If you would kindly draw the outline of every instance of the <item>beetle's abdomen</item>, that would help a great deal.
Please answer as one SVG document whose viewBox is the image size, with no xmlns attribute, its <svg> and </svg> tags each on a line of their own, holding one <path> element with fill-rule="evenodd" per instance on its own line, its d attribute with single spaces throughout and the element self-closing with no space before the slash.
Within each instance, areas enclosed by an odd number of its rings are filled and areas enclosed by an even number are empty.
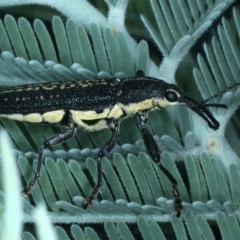
<svg viewBox="0 0 240 240">
<path fill-rule="evenodd" d="M 91 80 L 71 82 L 25 85 L 18 87 L 5 90 L 0 92 L 0 114 L 13 114 L 18 113 L 22 114 L 26 113 L 45 112 L 56 110 L 66 110 L 75 109 L 82 110 L 103 109 L 111 105 L 115 105 L 118 90 L 118 82 L 113 79 L 108 81 L 104 80 L 91 81 Z"/>
<path fill-rule="evenodd" d="M 109 80 L 90 80 L 74 82 L 53 83 L 41 84 L 25 85 L 1 91 L 0 94 L 0 116 L 15 120 L 34 122 L 39 123 L 43 122 L 52 123 L 59 123 L 68 112 L 75 111 L 87 112 L 92 111 L 100 112 L 105 109 L 110 108 L 116 104 L 118 92 L 120 87 L 119 80 L 115 79 L 111 79 Z"/>
</svg>

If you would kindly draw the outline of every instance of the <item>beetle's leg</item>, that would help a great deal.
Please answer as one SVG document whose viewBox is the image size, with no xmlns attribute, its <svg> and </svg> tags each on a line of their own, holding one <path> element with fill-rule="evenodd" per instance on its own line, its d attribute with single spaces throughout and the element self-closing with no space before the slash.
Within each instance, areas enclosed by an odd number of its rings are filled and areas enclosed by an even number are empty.
<svg viewBox="0 0 240 240">
<path fill-rule="evenodd" d="M 161 164 L 159 151 L 160 151 L 152 135 L 149 131 L 146 126 L 146 122 L 147 118 L 146 118 L 145 114 L 139 114 L 137 115 L 138 119 L 140 128 L 144 143 L 149 154 L 154 162 L 158 164 L 159 167 L 172 183 L 172 192 L 174 197 L 175 209 L 177 213 L 177 217 L 180 217 L 180 210 L 183 208 L 181 203 L 180 196 L 179 192 L 177 188 L 177 182 L 176 180 L 170 172 Z"/>
<path fill-rule="evenodd" d="M 92 200 L 93 200 L 96 195 L 97 197 L 97 195 L 102 184 L 102 171 L 101 162 L 102 158 L 108 154 L 115 146 L 119 137 L 119 123 L 115 122 L 111 128 L 113 129 L 113 133 L 109 141 L 102 147 L 98 153 L 97 166 L 97 174 L 98 174 L 97 178 L 97 182 L 95 186 L 92 190 L 91 194 L 85 200 L 83 204 L 83 208 L 87 208 L 88 206 L 88 205 L 92 204 Z"/>
<path fill-rule="evenodd" d="M 141 70 L 138 70 L 136 74 L 136 78 L 141 77 L 145 77 L 145 73 Z"/>
<path fill-rule="evenodd" d="M 40 176 L 40 171 L 44 160 L 44 156 L 43 152 L 45 148 L 51 147 L 63 143 L 73 136 L 74 136 L 78 128 L 74 127 L 69 130 L 63 133 L 61 133 L 57 134 L 50 138 L 44 141 L 43 145 L 40 147 L 39 152 L 38 161 L 36 170 L 34 174 L 34 176 L 27 186 L 25 187 L 23 191 L 22 190 L 23 195 L 28 195 L 31 190 L 32 186 L 33 187 Z"/>
</svg>

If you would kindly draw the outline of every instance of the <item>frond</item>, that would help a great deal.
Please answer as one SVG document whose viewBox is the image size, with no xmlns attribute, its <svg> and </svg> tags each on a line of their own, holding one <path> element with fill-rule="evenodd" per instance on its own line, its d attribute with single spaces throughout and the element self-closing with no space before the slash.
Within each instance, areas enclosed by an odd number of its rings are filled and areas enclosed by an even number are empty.
<svg viewBox="0 0 240 240">
<path fill-rule="evenodd" d="M 45 223 L 36 227 L 37 231 L 52 234 L 52 239 L 134 239 L 140 237 L 144 239 L 169 239 L 169 232 L 179 239 L 215 239 L 214 232 L 218 230 L 223 239 L 237 239 L 240 233 L 239 224 L 240 181 L 239 162 L 237 155 L 226 142 L 224 135 L 226 125 L 238 107 L 240 90 L 236 89 L 217 98 L 212 102 L 228 104 L 228 109 L 209 109 L 221 124 L 220 130 L 215 132 L 209 129 L 203 121 L 192 112 L 181 106 L 152 112 L 149 117 L 147 127 L 153 135 L 162 153 L 162 163 L 176 179 L 184 208 L 181 212 L 181 218 L 176 218 L 170 181 L 153 162 L 147 154 L 135 118 L 127 119 L 121 124 L 121 134 L 118 144 L 110 154 L 102 160 L 104 179 L 99 195 L 87 209 L 83 209 L 82 204 L 91 191 L 97 180 L 96 158 L 99 150 L 109 139 L 112 133 L 108 130 L 89 133 L 80 131 L 76 136 L 62 145 L 43 151 L 46 157 L 40 179 L 26 199 L 20 196 L 21 190 L 32 177 L 37 164 L 38 149 L 44 141 L 63 130 L 56 127 L 22 123 L 1 119 L 0 125 L 7 131 L 13 142 L 12 152 L 16 157 L 23 187 L 12 185 L 12 180 L 17 179 L 16 173 L 3 167 L 0 173 L 0 196 L 1 216 L 7 213 L 8 219 L 2 218 L 0 226 L 7 221 L 10 225 L 6 230 L 15 228 L 15 221 L 9 221 L 14 214 L 6 212 L 8 207 L 17 213 L 16 220 L 20 225 L 36 223 L 40 217 Z M 151 0 L 150 4 L 156 21 L 156 28 L 147 17 L 142 16 L 141 19 L 164 58 L 160 67 L 151 60 L 152 47 L 145 41 L 141 39 L 138 44 L 129 34 L 124 24 L 128 0 L 106 0 L 110 13 L 106 18 L 86 1 L 83 9 L 97 14 L 91 20 L 81 19 L 86 13 L 78 17 L 77 8 L 71 13 L 62 8 L 62 13 L 73 17 L 65 22 L 55 15 L 51 22 L 51 30 L 41 20 L 35 19 L 32 24 L 25 18 L 16 19 L 8 14 L 0 23 L 0 63 L 0 87 L 15 86 L 25 84 L 61 81 L 73 81 L 85 79 L 120 78 L 135 76 L 137 70 L 143 70 L 146 75 L 155 77 L 174 83 L 177 68 L 190 49 L 215 20 L 231 6 L 234 0 L 198 1 L 163 1 Z M 239 10 L 234 8 L 231 20 L 222 19 L 217 28 L 217 32 L 210 42 L 204 44 L 203 51 L 197 58 L 198 66 L 192 71 L 201 95 L 205 99 L 238 82 L 240 65 L 238 43 L 240 39 Z M 23 232 L 23 239 L 33 240 L 37 237 L 29 231 Z M 231 133 L 239 149 L 236 129 L 232 127 Z M 187 72 L 185 84 L 191 84 L 192 79 Z M 7 161 L 5 152 L 1 149 L 1 161 Z M 46 235 L 38 235 L 38 239 L 46 239 Z M 65 6 L 58 2 L 56 8 Z M 37 207 L 43 203 L 45 207 Z M 6 142 L 4 137 L 0 142 Z"/>
<path fill-rule="evenodd" d="M 181 45 L 184 47 L 188 44 L 188 49 L 185 55 L 195 42 L 202 34 L 212 23 L 219 15 L 219 13 L 223 11 L 231 5 L 233 1 L 209 1 L 205 2 L 201 1 L 178 1 L 177 4 L 172 2 L 163 1 L 151 0 L 151 4 L 160 34 L 155 32 L 154 28 L 148 20 L 142 15 L 142 20 L 153 38 L 159 49 L 165 56 L 169 56 L 172 50 L 177 47 L 176 43 L 184 36 L 189 35 L 188 41 Z M 178 57 L 182 56 L 179 51 L 185 51 L 185 48 L 179 48 L 174 55 Z"/>
<path fill-rule="evenodd" d="M 215 1 L 178 1 L 177 3 L 170 1 L 151 0 L 150 2 L 157 23 L 158 33 L 156 30 L 148 20 L 143 15 L 141 18 L 148 31 L 164 57 L 159 70 L 160 78 L 175 84 L 175 74 L 178 67 L 183 58 L 189 51 L 203 33 L 212 25 L 213 21 L 219 16 L 221 12 L 227 9 L 231 5 L 233 1 L 229 0 Z"/>
<path fill-rule="evenodd" d="M 204 99 L 206 99 L 215 94 L 220 92 L 230 86 L 239 83 L 240 65 L 240 61 L 238 43 L 240 39 L 240 35 L 237 31 L 239 28 L 239 23 L 237 20 L 239 17 L 239 12 L 235 8 L 233 11 L 233 21 L 231 24 L 223 18 L 221 25 L 217 29 L 217 35 L 213 37 L 210 44 L 204 44 L 204 56 L 198 55 L 198 59 L 199 69 L 194 69 L 194 75 L 198 88 Z M 212 108 L 211 110 L 215 115 L 221 124 L 218 134 L 219 138 L 224 138 L 224 134 L 226 129 L 226 126 L 229 122 L 231 117 L 239 106 L 239 102 L 240 92 L 238 88 L 236 88 L 231 91 L 213 100 L 213 102 L 227 105 L 227 109 Z M 222 160 L 227 167 L 233 162 L 239 165 L 239 159 L 226 143 L 222 148 L 223 156 Z M 227 133 L 234 137 L 234 131 Z M 198 127 L 193 132 L 199 132 Z M 237 151 L 238 147 L 235 148 Z"/>
<path fill-rule="evenodd" d="M 35 211 L 34 206 L 42 203 L 45 198 L 48 210 L 48 217 L 52 223 L 69 224 L 71 221 L 79 225 L 71 225 L 69 234 L 60 225 L 54 228 L 57 236 L 67 240 L 69 236 L 78 240 L 80 236 L 92 239 L 99 238 L 99 232 L 91 227 L 80 227 L 79 224 L 87 224 L 100 223 L 104 224 L 104 231 L 109 239 L 115 239 L 120 237 L 124 239 L 133 239 L 137 230 L 143 239 L 149 239 L 149 234 L 154 239 L 160 236 L 167 239 L 166 233 L 157 223 L 162 222 L 168 222 L 178 238 L 183 240 L 188 233 L 192 239 L 214 239 L 210 223 L 206 220 L 216 220 L 223 237 L 227 236 L 233 239 L 240 231 L 238 223 L 240 194 L 238 187 L 240 174 L 235 165 L 231 166 L 229 175 L 225 174 L 221 163 L 204 154 L 199 163 L 189 155 L 185 159 L 185 164 L 190 185 L 190 191 L 186 191 L 186 185 L 182 180 L 178 171 L 169 155 L 165 154 L 163 158 L 163 163 L 174 175 L 178 181 L 184 208 L 181 219 L 175 217 L 173 200 L 171 200 L 171 189 L 170 182 L 152 162 L 147 155 L 142 153 L 137 158 L 132 155 L 128 156 L 127 161 L 119 154 L 114 154 L 114 168 L 107 158 L 103 159 L 104 183 L 100 193 L 102 201 L 94 201 L 93 205 L 86 210 L 82 208 L 82 202 L 91 189 L 91 178 L 96 179 L 95 167 L 96 163 L 92 158 L 87 160 L 87 170 L 80 167 L 76 161 L 72 160 L 67 163 L 60 159 L 56 162 L 48 158 L 42 172 L 39 183 L 33 190 L 30 198 L 16 197 L 10 201 L 10 209 L 16 210 L 17 203 L 23 201 L 23 221 L 31 223 L 34 219 L 31 213 Z M 1 192 L 0 202 L 4 205 L 5 201 L 9 194 L 20 194 L 20 186 L 13 187 L 11 178 L 16 178 L 16 173 L 10 176 L 4 168 L 3 173 L 10 180 L 5 182 L 6 196 Z M 18 160 L 21 173 L 27 170 L 28 161 L 24 158 Z M 24 239 L 35 239 L 30 232 L 23 232 Z M 48 220 L 45 220 L 42 232 L 49 232 Z M 4 157 L 3 162 L 10 161 Z M 79 196 L 80 191 L 84 197 Z M 129 222 L 133 224 L 130 229 Z M 16 224 L 11 220 L 10 224 Z"/>
</svg>

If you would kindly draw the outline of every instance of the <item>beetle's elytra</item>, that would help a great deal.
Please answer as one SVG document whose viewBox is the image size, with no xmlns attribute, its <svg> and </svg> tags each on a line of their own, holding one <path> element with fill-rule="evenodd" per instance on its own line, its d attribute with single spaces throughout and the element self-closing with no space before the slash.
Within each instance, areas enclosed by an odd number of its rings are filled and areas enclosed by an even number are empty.
<svg viewBox="0 0 240 240">
<path fill-rule="evenodd" d="M 71 82 L 62 82 L 26 85 L 4 90 L 0 92 L 0 117 L 4 117 L 15 120 L 49 124 L 56 124 L 68 128 L 65 132 L 57 134 L 44 142 L 40 148 L 37 169 L 33 178 L 23 191 L 24 194 L 28 194 L 35 183 L 39 178 L 41 166 L 44 160 L 43 149 L 63 143 L 73 136 L 74 136 L 78 128 L 88 131 L 97 131 L 106 128 L 111 128 L 113 132 L 112 136 L 108 142 L 100 149 L 97 160 L 98 180 L 89 197 L 85 199 L 84 208 L 89 205 L 97 194 L 102 183 L 102 178 L 101 159 L 109 153 L 116 144 L 119 136 L 119 124 L 126 118 L 136 115 L 144 142 L 147 150 L 153 161 L 157 163 L 162 171 L 165 173 L 172 183 L 173 194 L 177 216 L 180 216 L 180 211 L 182 206 L 176 180 L 170 173 L 161 163 L 159 149 L 153 137 L 146 127 L 146 122 L 150 111 L 167 107 L 172 105 L 183 104 L 190 108 L 206 121 L 209 127 L 215 130 L 219 129 L 219 123 L 207 109 L 205 105 L 198 103 L 185 95 L 179 87 L 173 84 L 169 84 L 161 80 L 143 76 L 141 70 L 136 77 L 121 79 L 108 79 L 90 80 Z"/>
</svg>

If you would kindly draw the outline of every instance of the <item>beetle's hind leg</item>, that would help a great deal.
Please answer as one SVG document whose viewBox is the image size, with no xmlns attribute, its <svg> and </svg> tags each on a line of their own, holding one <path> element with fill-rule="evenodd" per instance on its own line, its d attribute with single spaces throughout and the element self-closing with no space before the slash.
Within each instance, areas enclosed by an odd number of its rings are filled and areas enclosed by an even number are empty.
<svg viewBox="0 0 240 240">
<path fill-rule="evenodd" d="M 176 180 L 170 172 L 161 164 L 159 151 L 160 151 L 152 135 L 149 131 L 146 126 L 146 121 L 147 119 L 144 113 L 140 114 L 137 115 L 137 116 L 139 123 L 140 128 L 144 143 L 149 154 L 154 162 L 158 164 L 159 167 L 172 183 L 172 191 L 174 198 L 175 209 L 177 214 L 177 217 L 180 217 L 180 212 L 183 207 L 181 201 L 179 192 L 177 188 L 177 182 Z"/>
<path fill-rule="evenodd" d="M 61 133 L 57 134 L 50 138 L 44 141 L 43 145 L 40 147 L 39 152 L 38 161 L 36 170 L 34 174 L 34 176 L 27 186 L 23 189 L 22 194 L 26 196 L 27 195 L 30 193 L 31 189 L 35 184 L 38 179 L 39 179 L 40 175 L 41 167 L 43 163 L 44 159 L 44 155 L 43 153 L 45 148 L 47 148 L 61 144 L 65 142 L 70 138 L 76 134 L 77 129 L 78 128 L 74 127 L 69 130 L 63 133 Z"/>
<path fill-rule="evenodd" d="M 113 133 L 109 141 L 102 147 L 98 153 L 97 166 L 97 174 L 98 174 L 97 178 L 97 182 L 95 186 L 92 190 L 91 194 L 86 198 L 83 204 L 83 208 L 87 208 L 91 203 L 92 205 L 92 200 L 93 200 L 96 195 L 97 197 L 97 195 L 102 184 L 102 169 L 101 162 L 102 158 L 108 154 L 115 146 L 119 137 L 119 123 L 117 122 L 113 122 L 110 126 L 113 131 Z"/>
</svg>

